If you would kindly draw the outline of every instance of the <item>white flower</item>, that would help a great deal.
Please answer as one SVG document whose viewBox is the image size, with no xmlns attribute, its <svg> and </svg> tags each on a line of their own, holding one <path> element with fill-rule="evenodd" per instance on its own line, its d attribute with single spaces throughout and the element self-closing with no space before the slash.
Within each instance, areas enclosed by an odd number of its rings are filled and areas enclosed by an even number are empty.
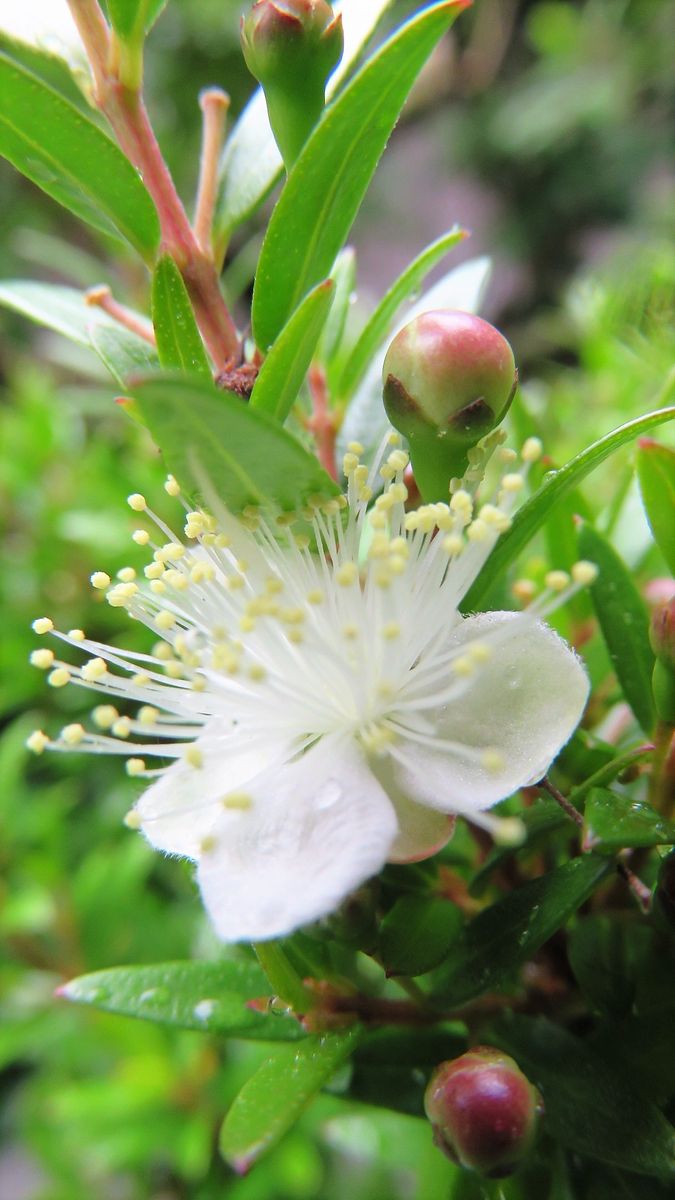
<svg viewBox="0 0 675 1200">
<path fill-rule="evenodd" d="M 162 638 L 151 654 L 127 653 L 87 639 L 81 630 L 56 635 L 92 656 L 80 668 L 59 660 L 47 649 L 32 654 L 55 687 L 73 682 L 105 692 L 109 700 L 141 704 L 134 716 L 122 715 L 110 701 L 93 711 L 99 734 L 71 724 L 54 743 L 39 731 L 29 739 L 34 750 L 73 748 L 128 755 L 128 773 L 153 779 L 126 820 L 160 850 L 194 859 L 203 899 L 217 932 L 225 941 L 277 937 L 326 914 L 387 862 L 425 858 L 446 843 L 457 813 L 492 828 L 499 824 L 484 811 L 522 786 L 539 780 L 574 729 L 584 708 L 589 683 L 577 657 L 540 618 L 550 607 L 593 576 L 590 564 L 579 564 L 573 579 L 553 571 L 544 595 L 524 613 L 501 612 L 462 618 L 458 606 L 503 530 L 523 481 L 512 451 L 498 450 L 502 473 L 491 503 L 478 504 L 475 494 L 486 460 L 500 444 L 498 435 L 487 438 L 462 486 L 456 480 L 448 504 L 428 505 L 406 514 L 405 455 L 391 434 L 382 493 L 372 502 L 377 475 L 359 463 L 360 446 L 345 455 L 348 496 L 313 504 L 296 519 L 248 510 L 240 520 L 219 507 L 187 513 L 185 545 L 134 495 L 130 506 L 152 520 L 166 542 L 156 543 L 143 528 L 133 538 L 155 549 L 140 585 L 130 567 L 114 582 L 98 571 L 91 582 Z M 525 470 L 540 448 L 532 441 L 524 449 Z M 33 624 L 39 634 L 54 631 L 44 617 Z M 148 770 L 150 756 L 170 761 L 170 765 Z M 166 490 L 178 496 L 179 486 L 170 477 Z"/>
</svg>

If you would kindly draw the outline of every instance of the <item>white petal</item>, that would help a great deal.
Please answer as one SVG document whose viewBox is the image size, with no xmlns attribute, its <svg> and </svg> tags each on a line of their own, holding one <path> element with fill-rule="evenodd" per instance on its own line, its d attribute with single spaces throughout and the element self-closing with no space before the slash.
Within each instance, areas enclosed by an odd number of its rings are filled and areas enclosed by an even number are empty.
<svg viewBox="0 0 675 1200">
<path fill-rule="evenodd" d="M 203 899 L 218 935 L 225 941 L 262 940 L 284 935 L 331 912 L 350 892 L 382 868 L 396 834 L 396 819 L 392 805 L 353 741 L 326 736 L 300 758 L 277 769 L 264 771 L 247 785 L 252 805 L 244 811 L 222 811 L 213 830 L 214 846 L 199 859 L 198 879 Z"/>
<path fill-rule="evenodd" d="M 435 854 L 448 842 L 454 830 L 455 822 L 454 817 L 411 800 L 400 788 L 397 783 L 394 764 L 390 758 L 372 760 L 371 765 L 373 772 L 381 783 L 394 806 L 399 827 L 397 835 L 389 851 L 388 862 L 407 863 L 421 861 Z"/>
<path fill-rule="evenodd" d="M 465 619 L 452 636 L 458 646 L 477 641 L 489 644 L 492 635 L 497 634 L 492 657 L 469 678 L 461 698 L 428 714 L 438 737 L 448 739 L 469 750 L 469 754 L 422 745 L 411 739 L 403 739 L 391 749 L 398 758 L 397 776 L 400 786 L 418 801 L 445 812 L 469 813 L 484 810 L 518 789 L 539 780 L 573 732 L 582 715 L 589 690 L 588 678 L 579 658 L 555 632 L 545 625 L 513 613 L 488 613 Z M 482 755 L 485 750 L 496 751 L 500 761 L 487 764 Z"/>
</svg>

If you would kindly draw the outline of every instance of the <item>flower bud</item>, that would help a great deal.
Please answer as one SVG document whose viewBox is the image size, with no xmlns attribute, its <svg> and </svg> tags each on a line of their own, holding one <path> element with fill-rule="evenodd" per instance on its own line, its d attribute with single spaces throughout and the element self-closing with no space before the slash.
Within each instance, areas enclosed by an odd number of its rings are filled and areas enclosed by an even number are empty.
<svg viewBox="0 0 675 1200">
<path fill-rule="evenodd" d="M 435 1142 L 453 1162 L 492 1178 L 503 1177 L 515 1171 L 532 1146 L 543 1104 L 540 1094 L 524 1075 L 511 1057 L 492 1047 L 479 1046 L 456 1059 L 442 1064 L 435 1071 L 425 1092 L 425 1111 L 433 1126 Z"/>
<path fill-rule="evenodd" d="M 669 724 L 675 724 L 675 595 L 670 600 L 658 606 L 653 612 L 650 627 L 650 640 L 656 659 L 652 680 L 652 686 L 655 705 L 660 719 Z"/>
<path fill-rule="evenodd" d="M 244 57 L 250 71 L 263 87 L 273 133 L 288 169 L 292 166 L 309 134 L 323 111 L 326 81 L 342 56 L 344 42 L 341 16 L 335 16 L 331 5 L 324 0 L 258 0 L 241 22 L 241 40 Z"/>
<path fill-rule="evenodd" d="M 515 394 L 517 375 L 512 349 L 505 338 L 489 323 L 474 315 L 452 310 L 438 310 L 421 314 L 404 327 L 395 337 L 386 354 L 383 371 L 384 404 L 392 424 L 408 439 L 416 478 L 424 474 L 425 460 L 435 459 L 443 475 L 443 496 L 426 498 L 447 498 L 447 483 L 452 474 L 461 475 L 466 466 L 466 452 L 503 419 Z M 425 492 L 423 477 L 420 489 Z"/>
</svg>

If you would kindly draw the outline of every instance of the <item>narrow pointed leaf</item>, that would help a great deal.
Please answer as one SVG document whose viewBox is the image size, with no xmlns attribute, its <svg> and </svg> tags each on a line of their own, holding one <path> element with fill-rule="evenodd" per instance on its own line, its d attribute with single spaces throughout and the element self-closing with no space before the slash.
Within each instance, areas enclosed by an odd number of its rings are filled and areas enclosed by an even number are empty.
<svg viewBox="0 0 675 1200">
<path fill-rule="evenodd" d="M 467 237 L 467 231 L 455 225 L 451 230 L 429 245 L 408 267 L 384 295 L 365 325 L 344 366 L 338 386 L 340 396 L 350 396 L 364 375 L 380 344 L 386 337 L 397 311 L 418 289 L 427 275 L 453 248 Z"/>
<path fill-rule="evenodd" d="M 43 82 L 84 113 L 95 123 L 99 123 L 99 117 L 87 99 L 74 74 L 65 58 L 42 47 L 35 46 L 12 37 L 0 28 L 0 51 L 17 65 L 36 76 Z"/>
<path fill-rule="evenodd" d="M 144 381 L 130 390 L 142 416 L 161 449 L 168 468 L 188 492 L 200 494 L 206 480 L 232 512 L 240 512 L 248 505 L 273 504 L 285 511 L 294 511 L 305 505 L 310 495 L 319 494 L 328 497 L 337 494 L 337 487 L 312 455 L 267 415 L 254 411 L 238 397 L 201 381 L 167 376 Z"/>
<path fill-rule="evenodd" d="M 653 536 L 671 571 L 675 575 L 675 450 L 650 439 L 642 439 L 639 444 L 636 457 L 637 472 L 642 499 Z"/>
<path fill-rule="evenodd" d="M 644 731 L 649 734 L 655 724 L 651 682 L 654 664 L 654 657 L 649 640 L 649 620 L 647 610 L 628 569 L 610 543 L 590 525 L 584 522 L 581 527 L 578 541 L 580 556 L 595 563 L 600 571 L 590 590 L 596 615 L 615 671 L 627 701 Z"/>
<path fill-rule="evenodd" d="M 139 36 L 150 29 L 166 4 L 166 0 L 108 0 L 107 7 L 110 20 L 116 32 L 121 38 L 128 40 Z"/>
<path fill-rule="evenodd" d="M 71 981 L 60 989 L 58 995 L 72 1002 L 89 1005 L 105 1011 L 146 1020 L 163 1025 L 248 1039 L 294 1041 L 306 1036 L 298 1022 L 284 1015 L 268 1014 L 247 1006 L 249 1001 L 261 999 L 269 995 L 269 985 L 263 972 L 256 962 L 233 961 L 211 962 L 186 961 L 112 968 L 85 975 Z"/>
<path fill-rule="evenodd" d="M 406 895 L 399 898 L 382 922 L 380 932 L 380 957 L 387 975 L 419 975 L 431 970 L 443 960 L 453 942 L 457 938 L 462 922 L 461 914 L 456 905 L 440 897 L 425 895 Z"/>
<path fill-rule="evenodd" d="M 220 1149 L 227 1162 L 237 1171 L 244 1173 L 264 1154 L 271 1149 L 292 1126 L 320 1089 L 326 1084 L 355 1048 L 361 1033 L 355 1028 L 348 1031 L 308 1037 L 298 1045 L 278 1047 L 247 1082 L 232 1104 L 221 1130 Z"/>
<path fill-rule="evenodd" d="M 621 426 L 594 443 L 560 469 L 549 474 L 535 494 L 523 505 L 516 515 L 510 530 L 501 537 L 478 577 L 465 596 L 461 606 L 463 612 L 479 611 L 492 586 L 512 563 L 542 526 L 555 505 L 609 456 L 624 445 L 654 428 L 675 418 L 675 408 L 669 407 L 654 411 Z"/>
<path fill-rule="evenodd" d="M 548 940 L 588 898 L 611 868 L 607 860 L 597 857 L 580 857 L 524 885 L 483 911 L 466 926 L 452 947 L 447 965 L 432 978 L 433 996 L 447 1008 L 461 1005 L 499 984 Z"/>
<path fill-rule="evenodd" d="M 329 379 L 337 371 L 334 366 L 334 361 L 340 353 L 350 306 L 352 302 L 356 280 L 356 252 L 348 245 L 337 257 L 331 276 L 334 285 L 335 295 L 326 323 L 321 336 L 317 352 L 317 359 L 328 368 Z"/>
<path fill-rule="evenodd" d="M 584 849 L 610 854 L 627 847 L 635 848 L 675 844 L 675 822 L 666 819 L 646 802 L 632 801 L 627 797 L 603 788 L 594 788 L 587 799 L 584 816 Z"/>
<path fill-rule="evenodd" d="M 465 0 L 444 0 L 423 10 L 391 37 L 374 57 L 370 59 L 327 110 L 305 146 L 288 179 L 271 219 L 260 255 L 253 298 L 252 321 L 256 343 L 265 352 L 309 290 L 330 273 L 337 254 L 345 240 L 410 88 L 436 43 L 465 5 Z"/>
<path fill-rule="evenodd" d="M 166 370 L 179 370 L 187 374 L 193 374 L 211 381 L 212 374 L 195 319 L 187 291 L 181 275 L 173 259 L 168 255 L 162 255 L 154 272 L 152 290 L 152 316 L 160 362 Z"/>
<path fill-rule="evenodd" d="M 264 362 L 255 383 L 250 401 L 250 407 L 267 414 L 280 423 L 285 421 L 297 397 L 311 362 L 316 353 L 318 342 L 333 301 L 335 289 L 331 280 L 326 280 L 316 287 L 304 300 L 277 339 Z"/>
<path fill-rule="evenodd" d="M 151 260 L 159 242 L 159 222 L 152 200 L 134 168 L 107 135 L 78 109 L 37 77 L 0 52 L 0 151 L 15 167 L 66 208 L 104 233 L 121 236 L 133 245 L 145 260 Z"/>
</svg>

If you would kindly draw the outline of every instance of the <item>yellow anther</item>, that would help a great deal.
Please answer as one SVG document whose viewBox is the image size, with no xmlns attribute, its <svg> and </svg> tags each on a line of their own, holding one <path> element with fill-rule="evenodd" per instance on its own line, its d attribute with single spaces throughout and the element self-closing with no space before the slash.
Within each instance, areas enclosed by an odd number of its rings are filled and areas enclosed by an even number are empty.
<svg viewBox="0 0 675 1200">
<path fill-rule="evenodd" d="M 573 581 L 577 584 L 585 586 L 593 584 L 598 576 L 598 567 L 592 562 L 585 560 L 581 560 L 572 565 L 571 574 Z"/>
<path fill-rule="evenodd" d="M 533 581 L 525 579 L 521 579 L 514 582 L 511 589 L 512 593 L 517 600 L 525 606 L 532 602 L 536 594 L 537 588 Z"/>
<path fill-rule="evenodd" d="M 342 631 L 343 637 L 348 640 L 355 640 L 359 635 L 359 626 L 353 623 L 349 623 L 343 626 Z"/>
<path fill-rule="evenodd" d="M 382 631 L 384 639 L 393 640 L 400 636 L 401 632 L 401 627 L 399 623 L 393 621 L 385 624 Z"/>
<path fill-rule="evenodd" d="M 222 807 L 228 810 L 239 811 L 245 811 L 251 808 L 254 799 L 247 793 L 243 792 L 232 792 L 222 798 L 221 803 Z"/>
<path fill-rule="evenodd" d="M 55 688 L 60 688 L 65 686 L 70 682 L 71 676 L 69 671 L 65 668 L 61 667 L 52 671 L 47 680 L 48 684 Z"/>
<path fill-rule="evenodd" d="M 248 675 L 249 679 L 254 682 L 261 682 L 267 678 L 267 670 L 260 664 L 255 663 L 248 668 Z"/>
<path fill-rule="evenodd" d="M 535 437 L 529 437 L 525 442 L 521 451 L 521 457 L 523 461 L 530 464 L 539 460 L 543 452 L 543 448 L 541 440 Z"/>
<path fill-rule="evenodd" d="M 147 705 L 140 708 L 138 714 L 138 720 L 140 724 L 147 726 L 155 724 L 160 714 L 159 709 L 153 706 Z"/>
<path fill-rule="evenodd" d="M 368 503 L 372 499 L 373 491 L 371 487 L 364 485 L 358 489 L 358 500 L 362 503 Z"/>
<path fill-rule="evenodd" d="M 403 482 L 391 484 L 388 493 L 389 495 L 395 503 L 405 503 L 408 497 L 408 489 Z"/>
<path fill-rule="evenodd" d="M 186 553 L 186 548 L 182 543 L 176 542 L 170 542 L 159 548 L 155 553 L 154 558 L 159 562 L 172 562 L 177 561 L 184 557 Z"/>
<path fill-rule="evenodd" d="M 128 583 L 133 582 L 136 578 L 136 570 L 132 567 L 126 567 L 121 569 L 117 573 L 117 578 L 123 583 Z"/>
<path fill-rule="evenodd" d="M 517 473 L 508 473 L 503 476 L 501 482 L 501 486 L 504 491 L 508 493 L 517 493 L 523 488 L 524 484 L 523 476 Z"/>
<path fill-rule="evenodd" d="M 383 532 L 377 531 L 373 536 L 368 551 L 368 557 L 372 559 L 380 559 L 388 557 L 391 545 L 389 537 Z"/>
<path fill-rule="evenodd" d="M 144 759 L 133 757 L 126 761 L 126 771 L 128 775 L 132 777 L 142 775 L 146 769 L 146 765 Z"/>
<path fill-rule="evenodd" d="M 176 615 L 169 610 L 163 609 L 165 610 L 160 610 L 155 619 L 155 623 L 158 628 L 163 631 L 167 631 L 173 628 L 176 622 Z"/>
<path fill-rule="evenodd" d="M 405 537 L 399 536 L 391 540 L 390 545 L 390 552 L 393 554 L 409 555 L 409 547 Z"/>
<path fill-rule="evenodd" d="M 387 461 L 388 466 L 392 468 L 396 472 L 404 471 L 409 461 L 409 457 L 407 453 L 400 449 L 398 449 L 389 454 Z"/>
<path fill-rule="evenodd" d="M 122 716 L 115 720 L 111 727 L 111 730 L 114 736 L 124 739 L 130 735 L 131 731 L 131 722 L 130 718 L 126 716 Z"/>
<path fill-rule="evenodd" d="M 67 635 L 71 641 L 78 642 L 82 642 L 86 640 L 85 632 L 82 629 L 76 628 L 70 630 Z"/>
<path fill-rule="evenodd" d="M 50 743 L 50 739 L 40 730 L 34 730 L 26 740 L 26 747 L 35 754 L 42 754 Z"/>
<path fill-rule="evenodd" d="M 150 676 L 144 672 L 140 672 L 135 674 L 131 677 L 131 681 L 135 686 L 142 687 L 147 686 L 150 682 Z"/>
<path fill-rule="evenodd" d="M 107 595 L 107 603 L 112 607 L 125 607 L 128 602 L 129 597 L 122 588 L 118 586 L 112 589 Z"/>
<path fill-rule="evenodd" d="M 369 513 L 369 522 L 372 529 L 377 530 L 385 530 L 387 527 L 387 517 L 385 512 L 375 509 Z"/>
<path fill-rule="evenodd" d="M 391 494 L 391 488 L 377 497 L 374 508 L 379 512 L 388 512 L 394 507 L 394 500 Z"/>
<path fill-rule="evenodd" d="M 99 729 L 106 730 L 110 729 L 119 718 L 118 710 L 113 705 L 100 705 L 93 710 L 92 717 L 94 723 Z"/>
<path fill-rule="evenodd" d="M 216 573 L 213 564 L 206 562 L 197 562 L 191 567 L 190 576 L 191 581 L 195 583 L 212 582 L 215 578 Z"/>
<path fill-rule="evenodd" d="M 396 690 L 390 681 L 383 680 L 378 684 L 377 693 L 380 698 L 387 700 L 391 699 L 394 695 Z"/>
<path fill-rule="evenodd" d="M 36 634 L 50 634 L 54 628 L 54 623 L 51 617 L 38 617 L 32 624 L 32 631 Z"/>
<path fill-rule="evenodd" d="M 169 475 L 164 485 L 164 489 L 168 495 L 175 497 L 180 494 L 180 486 L 173 475 Z"/>
<path fill-rule="evenodd" d="M 127 813 L 123 819 L 124 825 L 131 830 L 137 831 L 142 827 L 142 820 L 138 811 L 132 809 Z"/>
<path fill-rule="evenodd" d="M 81 743 L 85 736 L 85 731 L 83 726 L 77 722 L 66 726 L 61 731 L 60 736 L 60 740 L 70 746 L 75 746 Z"/>
<path fill-rule="evenodd" d="M 216 837 L 212 835 L 207 835 L 200 840 L 199 845 L 199 849 L 202 854 L 207 854 L 213 852 L 216 848 L 218 844 L 218 841 Z"/>
<path fill-rule="evenodd" d="M 239 628 L 244 633 L 249 633 L 254 631 L 256 627 L 256 620 L 252 617 L 248 615 L 243 615 L 239 621 Z"/>
<path fill-rule="evenodd" d="M 417 512 L 411 512 L 404 518 L 404 527 L 407 532 L 415 532 L 419 527 L 419 517 Z"/>
<path fill-rule="evenodd" d="M 231 591 L 239 590 L 245 586 L 245 578 L 241 575 L 230 575 L 226 581 L 226 587 Z"/>
<path fill-rule="evenodd" d="M 393 732 L 385 726 L 379 725 L 371 725 L 361 733 L 361 741 L 368 752 L 378 755 L 383 754 L 394 739 Z"/>
<path fill-rule="evenodd" d="M 132 539 L 138 546 L 146 546 L 150 540 L 150 535 L 148 531 L 143 529 L 137 529 L 132 534 Z"/>
<path fill-rule="evenodd" d="M 167 589 L 163 579 L 156 579 L 151 581 L 150 586 L 150 591 L 156 595 L 161 595 L 165 594 Z"/>
<path fill-rule="evenodd" d="M 144 574 L 146 578 L 153 581 L 158 579 L 165 573 L 165 567 L 163 563 L 155 561 L 146 566 L 144 569 Z"/>
<path fill-rule="evenodd" d="M 168 569 L 163 577 L 163 582 L 168 586 L 178 591 L 185 591 L 189 586 L 190 578 L 174 568 Z"/>
<path fill-rule="evenodd" d="M 365 450 L 364 446 L 360 442 L 356 441 L 352 441 L 348 443 L 347 450 L 351 453 L 359 456 L 363 454 Z"/>
<path fill-rule="evenodd" d="M 387 444 L 394 446 L 400 445 L 401 441 L 401 437 L 399 433 L 393 430 L 387 435 Z"/>
<path fill-rule="evenodd" d="M 391 555 L 388 561 L 388 565 L 389 571 L 395 575 L 401 575 L 405 572 L 407 564 L 407 560 L 405 556 L 401 555 Z"/>
<path fill-rule="evenodd" d="M 324 593 L 319 589 L 314 589 L 307 593 L 307 601 L 310 605 L 317 606 L 322 604 L 324 600 Z"/>
<path fill-rule="evenodd" d="M 504 769 L 504 756 L 498 751 L 492 748 L 488 748 L 483 753 L 481 757 L 482 764 L 489 773 L 497 773 Z"/>
<path fill-rule="evenodd" d="M 443 538 L 442 546 L 446 553 L 451 557 L 455 557 L 461 554 L 464 547 L 464 542 L 462 538 L 459 534 L 449 534 Z"/>
<path fill-rule="evenodd" d="M 296 627 L 292 627 L 287 633 L 288 641 L 294 644 L 301 644 L 304 640 L 304 636 L 302 631 Z"/>
<path fill-rule="evenodd" d="M 168 660 L 164 665 L 165 674 L 170 678 L 176 679 L 183 678 L 184 674 L 184 668 L 182 664 L 174 660 Z"/>
<path fill-rule="evenodd" d="M 128 496 L 127 501 L 128 505 L 132 508 L 133 511 L 139 512 L 144 511 L 147 507 L 147 503 L 145 497 L 139 493 L 135 493 Z"/>
<path fill-rule="evenodd" d="M 343 458 L 343 473 L 347 478 L 359 465 L 359 459 L 357 455 L 353 453 L 346 453 Z"/>
<path fill-rule="evenodd" d="M 480 510 L 479 519 L 491 528 L 495 529 L 499 532 L 504 532 L 510 527 L 511 523 L 510 517 L 500 509 L 490 504 L 484 504 Z"/>
<path fill-rule="evenodd" d="M 499 459 L 504 465 L 514 463 L 517 459 L 517 453 L 513 449 L 504 447 L 500 449 L 498 453 Z"/>
<path fill-rule="evenodd" d="M 377 586 L 383 589 L 386 589 L 390 587 L 392 582 L 392 577 L 387 565 L 387 567 L 382 567 L 375 572 L 374 580 Z"/>
<path fill-rule="evenodd" d="M 473 510 L 473 502 L 469 493 L 465 490 L 460 488 L 459 490 L 455 491 L 450 500 L 449 505 L 452 512 L 463 516 L 468 513 L 469 520 Z"/>
<path fill-rule="evenodd" d="M 184 759 L 189 765 L 195 769 L 200 769 L 203 765 L 203 756 L 201 751 L 195 744 L 187 747 L 184 753 Z"/>
<path fill-rule="evenodd" d="M 306 618 L 306 614 L 302 608 L 296 607 L 281 610 L 280 619 L 285 623 L 292 625 L 302 624 Z"/>
<path fill-rule="evenodd" d="M 231 544 L 231 540 L 229 536 L 223 533 L 216 534 L 215 543 L 216 548 L 223 549 L 228 548 Z"/>
<path fill-rule="evenodd" d="M 489 644 L 482 642 L 473 642 L 468 645 L 467 651 L 473 661 L 478 664 L 483 664 L 491 659 L 493 651 Z"/>
<path fill-rule="evenodd" d="M 527 830 L 524 823 L 520 818 L 514 817 L 510 818 L 506 817 L 497 819 L 495 825 L 491 830 L 492 836 L 496 845 L 513 846 L 521 845 L 524 842 L 527 835 Z"/>
<path fill-rule="evenodd" d="M 452 669 L 455 674 L 460 677 L 465 678 L 470 676 L 474 673 L 475 665 L 470 656 L 466 655 L 456 658 L 452 664 Z"/>
<path fill-rule="evenodd" d="M 89 660 L 82 666 L 81 671 L 82 678 L 88 682 L 94 682 L 100 679 L 107 674 L 108 668 L 106 663 L 102 658 L 98 657 Z"/>
<path fill-rule="evenodd" d="M 354 475 L 354 481 L 356 486 L 359 487 L 366 485 L 369 477 L 369 471 L 366 465 L 361 465 L 356 468 Z"/>
<path fill-rule="evenodd" d="M 478 517 L 467 527 L 467 536 L 471 541 L 478 542 L 484 541 L 487 538 L 489 531 L 488 525 Z"/>
<path fill-rule="evenodd" d="M 352 585 L 357 582 L 359 573 L 356 563 L 348 561 L 341 564 L 335 572 L 335 579 L 339 586 L 347 587 Z"/>
<path fill-rule="evenodd" d="M 90 580 L 92 587 L 97 590 L 104 590 L 111 584 L 111 577 L 106 573 L 98 570 L 91 575 Z"/>
<path fill-rule="evenodd" d="M 394 468 L 385 463 L 379 470 L 379 474 L 383 480 L 388 481 L 394 478 L 396 472 L 395 472 Z"/>
<path fill-rule="evenodd" d="M 567 572 L 560 570 L 552 570 L 545 575 L 545 583 L 546 587 L 555 592 L 561 592 L 570 584 L 570 577 Z"/>
<path fill-rule="evenodd" d="M 53 665 L 55 657 L 53 650 L 44 648 L 34 650 L 30 656 L 30 664 L 42 670 L 49 670 Z"/>
</svg>

